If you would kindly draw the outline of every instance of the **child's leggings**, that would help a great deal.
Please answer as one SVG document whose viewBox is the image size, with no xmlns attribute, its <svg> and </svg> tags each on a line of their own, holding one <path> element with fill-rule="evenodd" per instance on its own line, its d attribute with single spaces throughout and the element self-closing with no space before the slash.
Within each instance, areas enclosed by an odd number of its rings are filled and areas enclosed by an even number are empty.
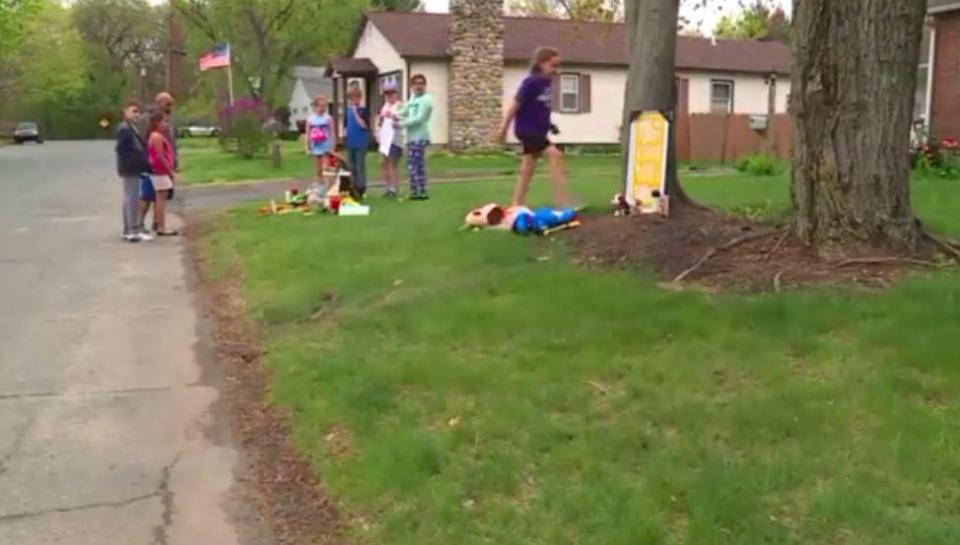
<svg viewBox="0 0 960 545">
<path fill-rule="evenodd" d="M 407 145 L 407 163 L 409 176 L 410 194 L 420 194 L 426 192 L 427 176 L 425 166 L 425 151 L 430 141 L 421 140 L 419 141 L 410 141 Z"/>
</svg>

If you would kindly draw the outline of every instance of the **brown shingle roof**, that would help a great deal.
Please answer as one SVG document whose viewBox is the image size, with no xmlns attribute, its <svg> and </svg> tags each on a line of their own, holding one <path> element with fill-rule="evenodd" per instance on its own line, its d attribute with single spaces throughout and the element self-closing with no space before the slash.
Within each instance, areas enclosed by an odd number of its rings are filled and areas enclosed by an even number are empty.
<svg viewBox="0 0 960 545">
<path fill-rule="evenodd" d="M 564 62 L 575 64 L 627 65 L 624 26 L 621 24 L 576 22 L 556 19 L 516 17 L 504 17 L 504 55 L 507 62 L 526 62 L 538 46 L 549 45 L 558 49 Z M 782 43 L 745 40 L 717 40 L 714 45 L 710 39 L 678 36 L 676 64 L 678 69 L 688 69 L 767 73 L 773 70 L 784 74 L 789 73 L 792 60 L 790 48 Z M 365 14 L 403 57 L 447 58 L 449 15 L 429 13 L 373 12 Z"/>
<path fill-rule="evenodd" d="M 377 68 L 373 62 L 368 58 L 356 58 L 343 56 L 335 58 L 331 60 L 324 74 L 328 77 L 332 76 L 334 72 L 348 75 L 367 74 L 377 74 Z"/>
</svg>

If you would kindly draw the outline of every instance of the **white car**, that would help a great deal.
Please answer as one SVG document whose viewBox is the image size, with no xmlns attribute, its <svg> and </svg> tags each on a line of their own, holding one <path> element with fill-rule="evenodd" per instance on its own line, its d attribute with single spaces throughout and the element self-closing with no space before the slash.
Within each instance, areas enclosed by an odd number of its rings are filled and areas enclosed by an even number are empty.
<svg viewBox="0 0 960 545">
<path fill-rule="evenodd" d="M 217 137 L 220 133 L 220 129 L 214 126 L 198 124 L 190 124 L 180 129 L 180 136 L 185 137 Z"/>
</svg>

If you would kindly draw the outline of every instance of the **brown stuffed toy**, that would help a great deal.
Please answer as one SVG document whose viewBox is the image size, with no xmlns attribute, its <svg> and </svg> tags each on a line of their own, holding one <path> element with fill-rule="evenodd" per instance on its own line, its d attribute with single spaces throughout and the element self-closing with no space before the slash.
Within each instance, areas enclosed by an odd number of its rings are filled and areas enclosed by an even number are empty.
<svg viewBox="0 0 960 545">
<path fill-rule="evenodd" d="M 465 218 L 465 227 L 477 229 L 494 227 L 500 225 L 503 221 L 505 214 L 503 208 L 494 203 L 491 203 L 470 211 Z"/>
</svg>

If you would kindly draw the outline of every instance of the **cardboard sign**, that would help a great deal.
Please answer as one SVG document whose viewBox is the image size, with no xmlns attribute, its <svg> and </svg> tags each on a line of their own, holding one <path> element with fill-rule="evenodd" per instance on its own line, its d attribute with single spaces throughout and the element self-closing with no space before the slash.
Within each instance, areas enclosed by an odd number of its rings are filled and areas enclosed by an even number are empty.
<svg viewBox="0 0 960 545">
<path fill-rule="evenodd" d="M 628 161 L 629 165 L 624 195 L 628 203 L 642 212 L 653 213 L 658 212 L 658 200 L 654 195 L 655 191 L 660 197 L 666 194 L 665 189 L 669 135 L 669 121 L 659 112 L 644 112 L 633 120 L 630 129 L 630 140 Z"/>
</svg>

